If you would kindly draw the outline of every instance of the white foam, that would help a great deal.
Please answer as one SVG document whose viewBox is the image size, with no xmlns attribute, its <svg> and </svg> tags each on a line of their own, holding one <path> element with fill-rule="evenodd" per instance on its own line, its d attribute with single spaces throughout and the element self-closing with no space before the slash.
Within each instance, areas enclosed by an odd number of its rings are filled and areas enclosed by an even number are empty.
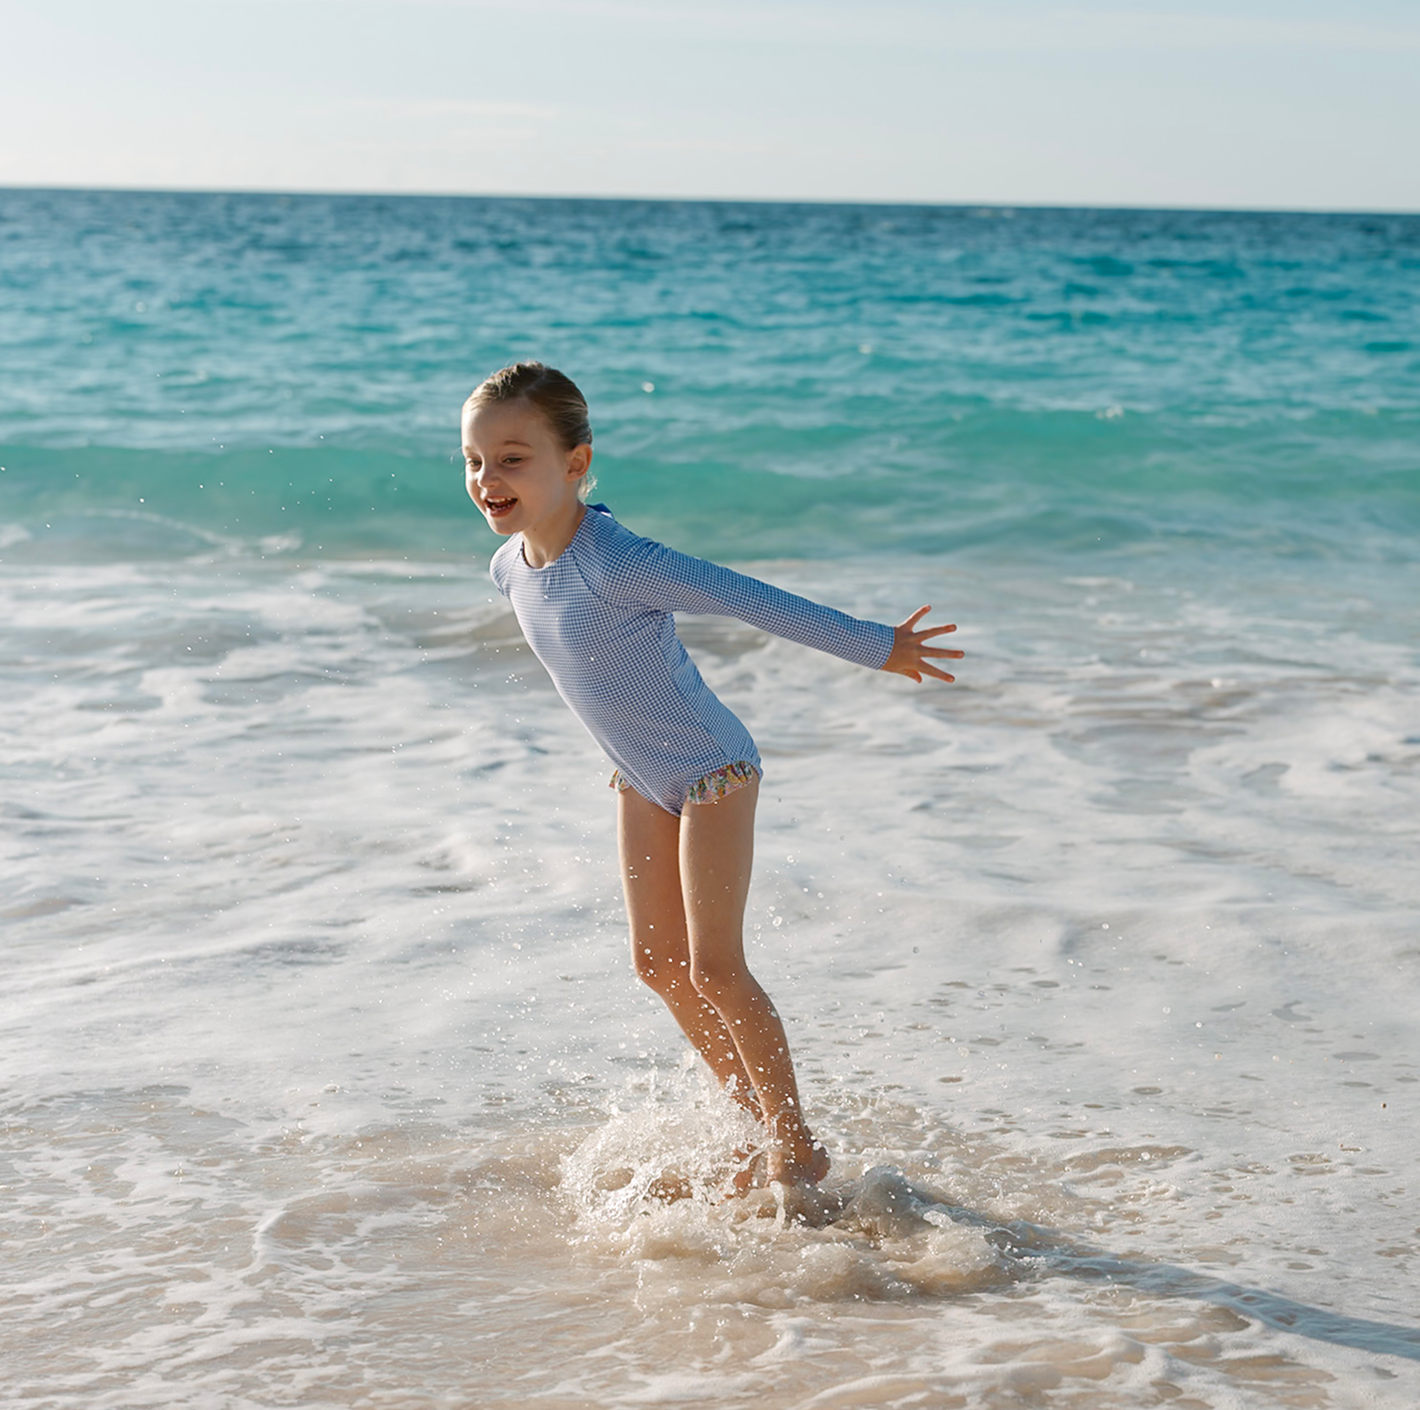
<svg viewBox="0 0 1420 1410">
<path fill-rule="evenodd" d="M 827 1206 L 800 1223 L 768 1195 L 721 1199 L 730 1151 L 754 1133 L 690 1068 L 664 1009 L 630 977 L 613 852 L 605 763 L 562 706 L 480 578 L 419 566 L 288 563 L 0 575 L 13 646 L 4 831 L 0 844 L 8 966 L 0 1017 L 15 1255 L 1 1308 L 6 1365 L 60 1408 L 138 1395 L 147 1404 L 354 1404 L 373 1387 L 423 1386 L 424 1401 L 690 1403 L 711 1394 L 771 1406 L 937 1403 L 1270 1404 L 1276 1385 L 1324 1405 L 1412 1406 L 1418 1392 L 1403 1274 L 1416 1251 L 1409 1186 L 1420 1074 L 1414 1039 L 1415 667 L 1380 631 L 1351 639 L 1339 673 L 1314 618 L 1279 614 L 1277 586 L 1186 594 L 1143 577 L 997 583 L 920 567 L 899 582 L 778 564 L 781 582 L 885 619 L 915 600 L 951 601 L 969 656 L 952 691 L 871 675 L 721 623 L 687 626 L 708 679 L 748 719 L 767 760 L 749 931 L 752 961 L 788 1022 L 813 1122 L 835 1156 Z"/>
</svg>

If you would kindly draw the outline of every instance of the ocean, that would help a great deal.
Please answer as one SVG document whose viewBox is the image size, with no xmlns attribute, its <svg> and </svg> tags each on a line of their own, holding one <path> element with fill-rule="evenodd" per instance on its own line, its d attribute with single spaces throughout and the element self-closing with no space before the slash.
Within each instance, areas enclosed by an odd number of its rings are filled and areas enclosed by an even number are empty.
<svg viewBox="0 0 1420 1410">
<path fill-rule="evenodd" d="M 45 1410 L 710 1406 L 752 1410 L 1379 1407 L 1420 1404 L 1420 867 L 1420 217 L 607 201 L 124 193 L 0 190 L 0 675 L 4 693 L 0 852 L 0 1360 L 3 1403 Z M 769 1190 L 727 1202 L 715 1193 L 742 1118 L 704 1078 L 627 955 L 605 760 L 560 702 L 486 575 L 495 540 L 463 495 L 457 411 L 489 370 L 526 356 L 563 368 L 590 398 L 600 499 L 630 528 L 880 622 L 930 602 L 966 652 L 953 687 L 877 675 L 716 618 L 681 623 L 706 679 L 751 727 L 764 756 L 750 960 L 786 1018 L 810 1118 L 835 1160 L 821 1205 L 801 1219 Z"/>
</svg>

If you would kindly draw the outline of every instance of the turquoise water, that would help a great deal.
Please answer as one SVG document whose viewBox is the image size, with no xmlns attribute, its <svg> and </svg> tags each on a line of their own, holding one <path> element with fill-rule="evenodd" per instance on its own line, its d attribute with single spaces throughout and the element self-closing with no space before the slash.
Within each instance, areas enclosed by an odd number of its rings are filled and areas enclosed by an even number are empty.
<svg viewBox="0 0 1420 1410">
<path fill-rule="evenodd" d="M 5 394 L 0 402 L 1 512 L 35 537 L 25 556 L 182 552 L 184 532 L 240 541 L 286 535 L 308 555 L 403 549 L 460 554 L 481 539 L 457 501 L 452 424 L 460 398 L 489 369 L 532 354 L 567 369 L 593 403 L 603 494 L 669 536 L 689 530 L 715 555 L 823 557 L 880 550 L 1038 554 L 1272 551 L 1363 561 L 1403 558 L 1420 522 L 1416 384 L 1420 377 L 1420 218 L 590 202 L 9 192 L 0 199 Z"/>
<path fill-rule="evenodd" d="M 1413 1410 L 1420 1401 L 1415 1133 L 1420 1127 L 1420 572 L 1420 218 L 0 191 L 0 1233 L 0 1360 L 11 1395 L 54 1410 L 612 1408 L 1051 1410 Z M 564 367 L 591 397 L 601 498 L 629 525 L 880 622 L 928 602 L 960 624 L 956 686 L 913 686 L 714 620 L 680 624 L 706 680 L 750 725 L 765 760 L 747 941 L 789 1030 L 812 1122 L 834 1158 L 826 1206 L 799 1223 L 766 1192 L 717 1203 L 726 1152 L 753 1134 L 699 1076 L 665 1011 L 631 977 L 605 761 L 558 699 L 485 574 L 495 540 L 463 497 L 457 408 L 484 372 L 528 354 Z"/>
</svg>

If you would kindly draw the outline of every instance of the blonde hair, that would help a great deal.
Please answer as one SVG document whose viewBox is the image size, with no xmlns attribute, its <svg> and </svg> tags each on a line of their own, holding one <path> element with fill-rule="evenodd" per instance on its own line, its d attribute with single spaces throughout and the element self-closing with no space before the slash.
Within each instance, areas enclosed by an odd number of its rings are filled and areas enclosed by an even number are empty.
<svg viewBox="0 0 1420 1410">
<path fill-rule="evenodd" d="M 525 361 L 506 366 L 493 373 L 477 386 L 465 401 L 465 409 L 524 400 L 541 413 L 563 449 L 569 451 L 580 445 L 591 445 L 593 437 L 586 400 L 578 388 L 565 374 L 538 361 Z M 577 489 L 583 499 L 596 484 L 594 477 L 587 473 Z"/>
</svg>

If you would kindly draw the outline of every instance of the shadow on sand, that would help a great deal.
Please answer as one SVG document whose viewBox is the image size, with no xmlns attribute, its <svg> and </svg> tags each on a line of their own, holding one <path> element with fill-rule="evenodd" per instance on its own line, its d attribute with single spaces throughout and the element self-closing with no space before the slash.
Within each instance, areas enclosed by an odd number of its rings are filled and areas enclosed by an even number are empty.
<svg viewBox="0 0 1420 1410">
<path fill-rule="evenodd" d="M 866 1206 L 891 1209 L 898 1220 L 940 1225 L 945 1220 L 980 1231 L 1005 1257 L 1027 1272 L 1031 1265 L 1067 1277 L 1134 1288 L 1157 1297 L 1186 1298 L 1220 1305 L 1279 1330 L 1372 1353 L 1420 1361 L 1420 1328 L 1346 1316 L 1305 1304 L 1263 1289 L 1251 1288 L 1174 1265 L 1137 1257 L 1119 1257 L 1053 1229 L 1023 1221 L 1002 1223 L 913 1186 L 898 1170 L 877 1166 L 840 1194 L 810 1191 L 802 1209 L 788 1208 L 788 1217 L 811 1223 L 850 1220 Z"/>
</svg>

